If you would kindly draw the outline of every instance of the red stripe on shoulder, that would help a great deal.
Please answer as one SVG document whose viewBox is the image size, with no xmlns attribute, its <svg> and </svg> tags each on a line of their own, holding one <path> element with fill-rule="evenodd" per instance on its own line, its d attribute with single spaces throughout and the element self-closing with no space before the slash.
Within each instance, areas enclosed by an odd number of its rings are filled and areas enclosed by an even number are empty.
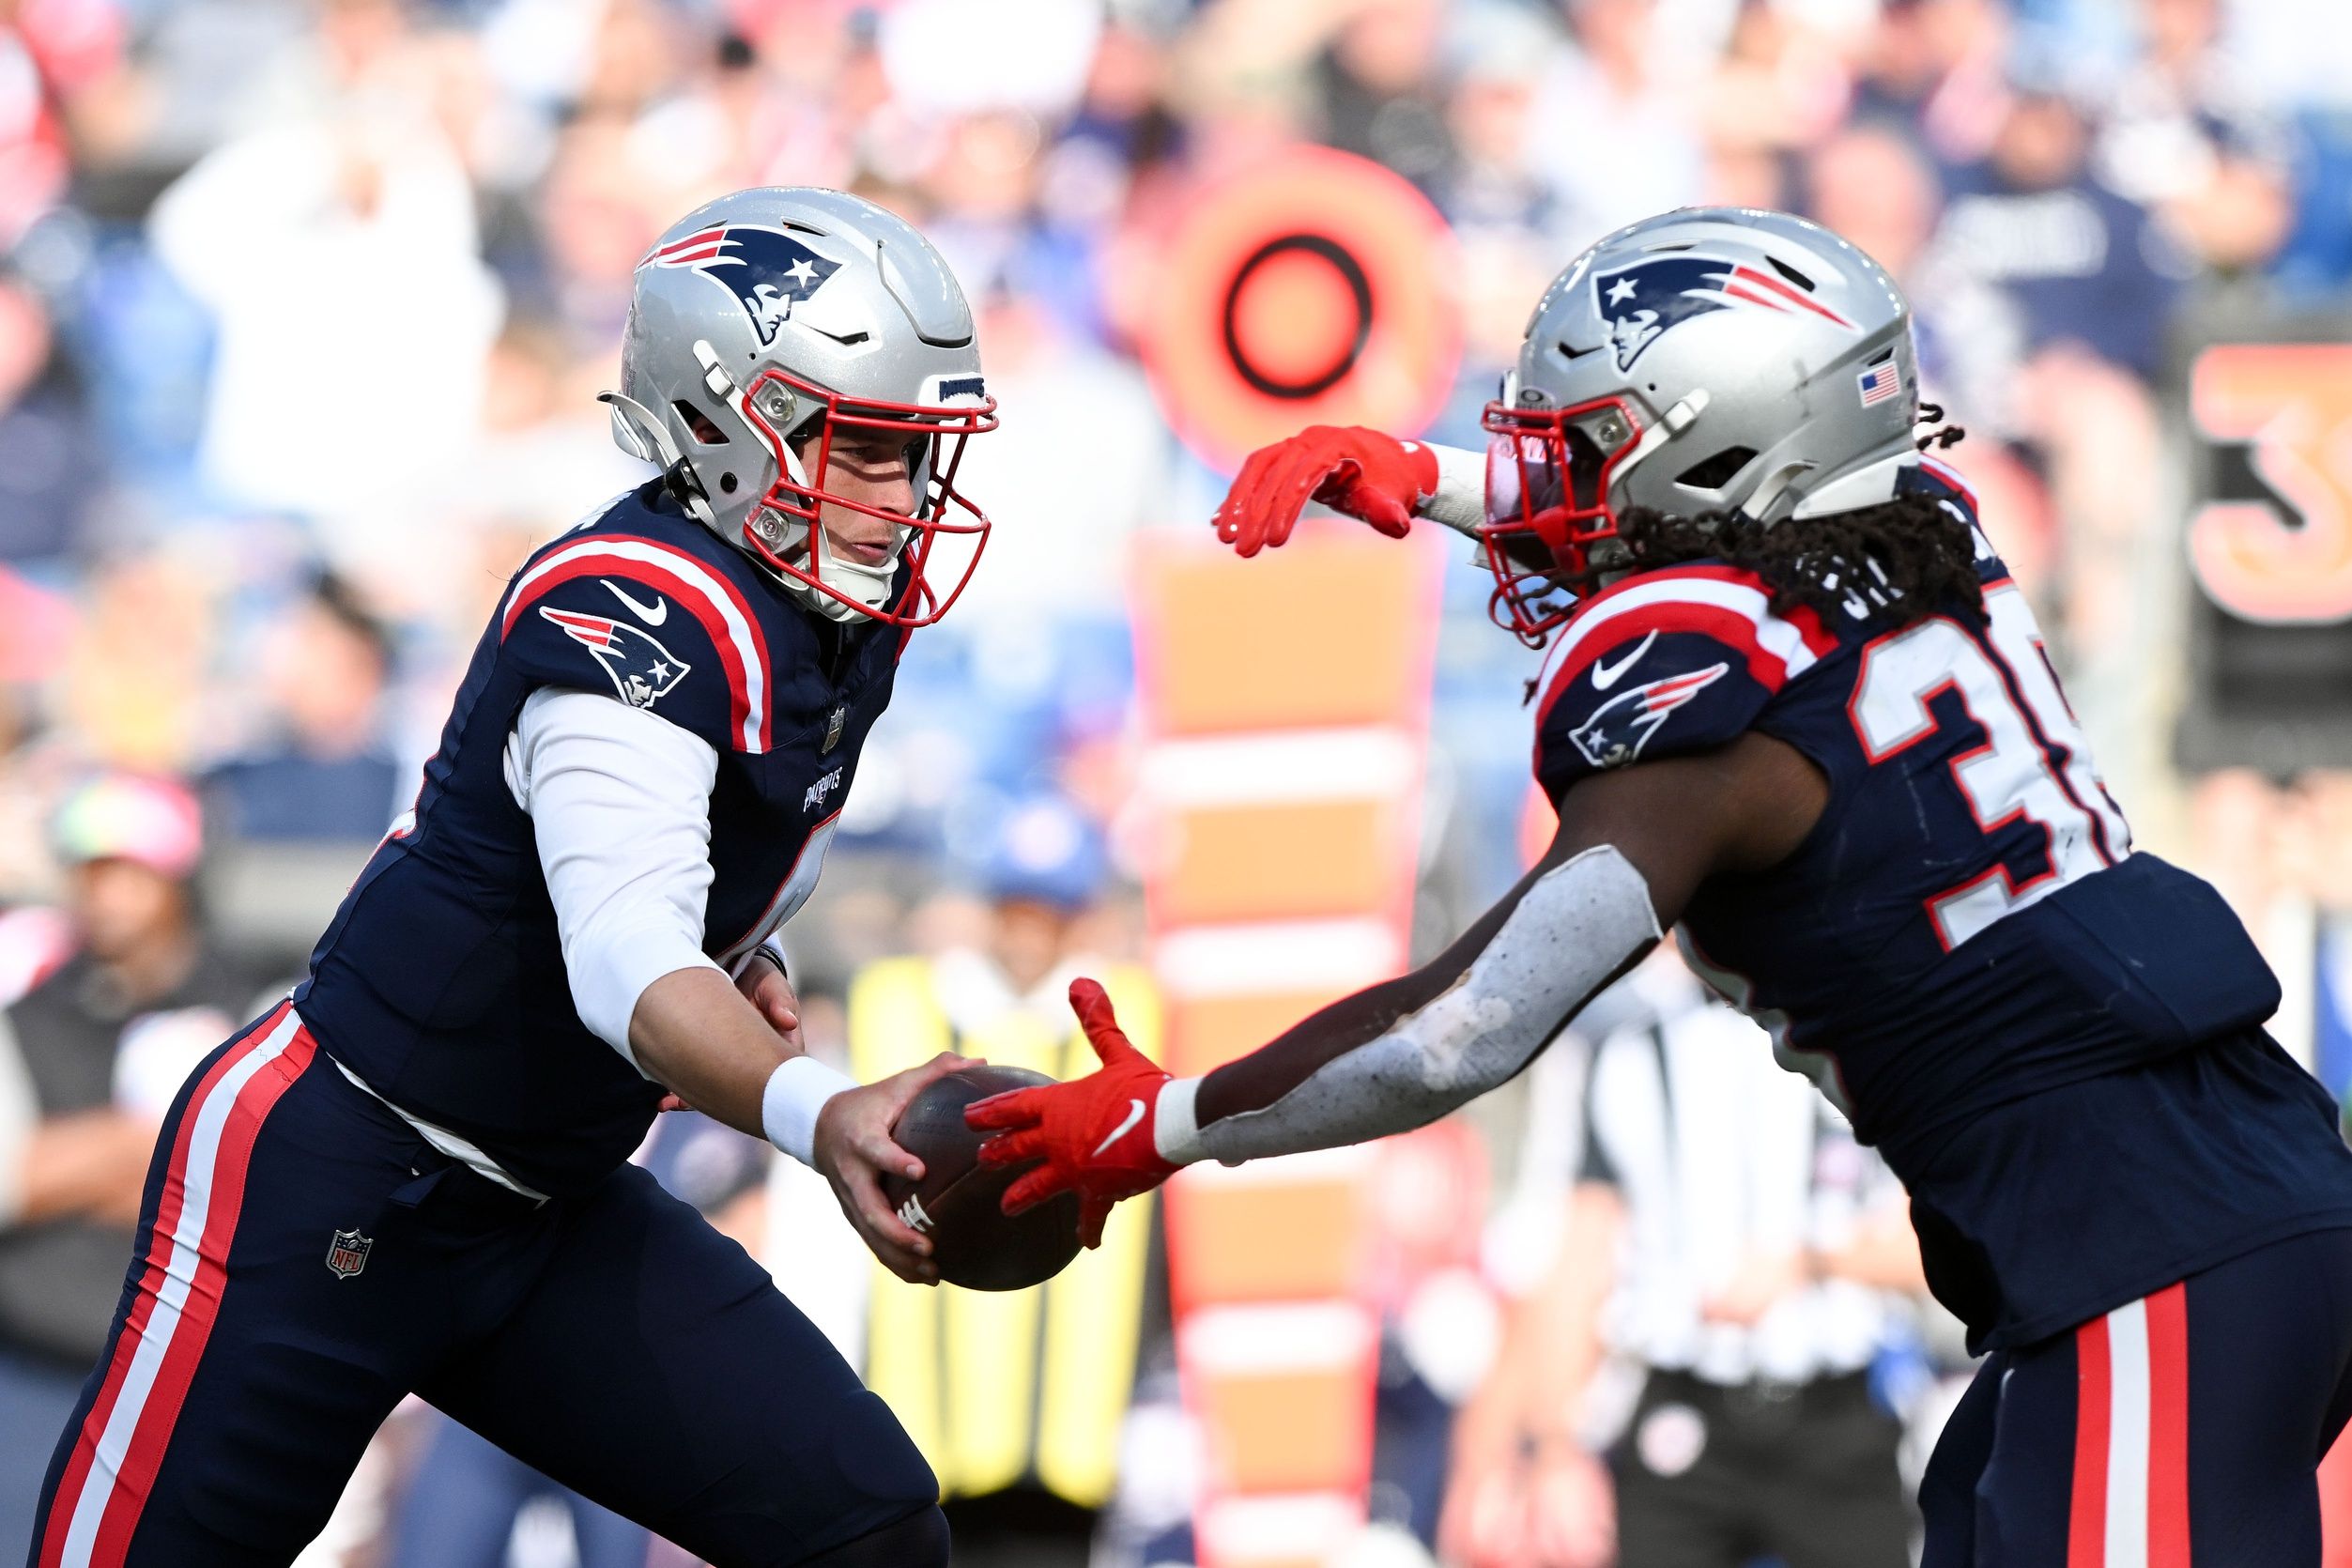
<svg viewBox="0 0 2352 1568">
<path fill-rule="evenodd" d="M 1955 489 L 1972 513 L 1979 513 L 1980 509 L 1975 494 L 1960 473 L 1947 463 L 1932 457 L 1923 455 L 1918 460 L 1920 467 L 1931 475 Z"/>
<path fill-rule="evenodd" d="M 501 615 L 500 638 L 507 637 L 523 612 L 553 589 L 582 576 L 614 577 L 655 593 L 675 597 L 699 621 L 715 650 L 730 684 L 730 730 L 752 749 L 766 748 L 774 685 L 763 628 L 748 602 L 720 568 L 662 542 L 638 535 L 593 535 L 560 542 L 521 573 L 521 583 Z M 735 610 L 746 634 L 739 638 L 709 587 L 715 584 Z M 761 694 L 760 713 L 754 725 L 749 677 L 756 672 Z M 666 558 L 656 561 L 609 546 L 633 546 Z"/>
<path fill-rule="evenodd" d="M 1561 695 L 1587 669 L 1641 639 L 1664 633 L 1695 632 L 1709 636 L 1739 654 L 1749 673 L 1767 692 L 1776 693 L 1786 684 L 1791 654 L 1797 646 L 1817 659 L 1834 650 L 1837 641 L 1809 607 L 1799 607 L 1783 616 L 1770 610 L 1770 591 L 1755 573 L 1729 565 L 1691 563 L 1643 573 L 1610 587 L 1580 607 L 1560 641 L 1566 655 L 1539 710 L 1539 726 Z M 1765 627 L 1785 628 L 1767 635 Z"/>
</svg>

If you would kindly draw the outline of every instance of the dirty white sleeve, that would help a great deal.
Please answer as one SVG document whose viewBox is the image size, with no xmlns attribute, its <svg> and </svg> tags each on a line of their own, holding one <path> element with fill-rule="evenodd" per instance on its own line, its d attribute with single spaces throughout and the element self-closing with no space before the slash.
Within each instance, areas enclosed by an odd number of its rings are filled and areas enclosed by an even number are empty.
<svg viewBox="0 0 2352 1568">
<path fill-rule="evenodd" d="M 1199 1080 L 1175 1080 L 1165 1086 L 1156 1107 L 1155 1133 L 1161 1157 L 1178 1164 L 1213 1157 L 1224 1163 L 1360 1142 L 1422 1126 L 1506 1082 L 1538 1054 L 1577 1009 L 1661 935 L 1646 881 L 1616 848 L 1603 844 L 1582 852 L 1537 879 L 1454 985 L 1376 1037 L 1324 1064 L 1272 1104 L 1197 1127 L 1193 1100 Z"/>
<path fill-rule="evenodd" d="M 1485 454 L 1477 452 L 1425 442 L 1437 463 L 1439 473 L 1438 490 L 1421 500 L 1415 509 L 1417 515 L 1473 537 L 1485 519 Z"/>
<path fill-rule="evenodd" d="M 706 902 L 711 883 L 709 800 L 718 766 L 715 750 L 690 731 L 606 696 L 544 687 L 527 699 L 506 749 L 506 779 L 515 800 L 531 818 L 539 860 L 553 902 L 573 1000 L 584 1024 L 635 1065 L 627 1032 L 638 999 L 651 983 L 682 968 L 719 968 L 702 950 Z"/>
</svg>

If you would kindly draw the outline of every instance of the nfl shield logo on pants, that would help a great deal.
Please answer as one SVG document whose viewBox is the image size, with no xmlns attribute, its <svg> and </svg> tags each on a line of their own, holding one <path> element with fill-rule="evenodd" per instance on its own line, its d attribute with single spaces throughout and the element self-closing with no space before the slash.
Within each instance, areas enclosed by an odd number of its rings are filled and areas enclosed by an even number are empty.
<svg viewBox="0 0 2352 1568">
<path fill-rule="evenodd" d="M 373 1241 L 355 1230 L 335 1232 L 326 1260 L 327 1268 L 340 1278 L 349 1278 L 357 1275 L 364 1268 Z"/>
</svg>

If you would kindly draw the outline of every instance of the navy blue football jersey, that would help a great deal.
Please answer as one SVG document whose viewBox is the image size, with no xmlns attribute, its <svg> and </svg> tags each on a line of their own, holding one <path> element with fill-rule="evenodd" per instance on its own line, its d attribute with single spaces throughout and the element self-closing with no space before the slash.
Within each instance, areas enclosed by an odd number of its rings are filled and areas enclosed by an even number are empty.
<svg viewBox="0 0 2352 1568">
<path fill-rule="evenodd" d="M 623 1161 L 641 1140 L 663 1092 L 581 1022 L 575 1007 L 530 821 L 505 778 L 505 746 L 525 699 L 542 686 L 598 692 L 691 730 L 720 755 L 713 793 L 704 951 L 731 972 L 810 895 L 867 733 L 887 703 L 904 633 L 875 623 L 838 626 L 805 611 L 748 561 L 684 515 L 658 485 L 649 484 L 535 553 L 515 576 L 474 653 L 412 813 L 375 852 L 316 948 L 296 1005 L 328 1052 L 399 1109 L 469 1138 L 524 1184 L 551 1194 L 581 1190 Z"/>
<path fill-rule="evenodd" d="M 1639 761 L 1713 750 L 1753 730 L 1791 745 L 1821 769 L 1830 792 L 1819 822 L 1789 859 L 1762 873 L 1710 877 L 1684 909 L 1678 935 L 1694 968 L 1771 1030 L 1784 1063 L 1817 1079 L 1918 1196 L 1955 1130 L 2052 1090 L 2152 1066 L 2199 1044 L 2253 1034 L 2280 1003 L 2280 987 L 2234 914 L 2208 884 L 2134 846 L 2056 681 L 2024 597 L 1978 531 L 1984 616 L 1956 606 L 1905 621 L 1860 595 L 1829 613 L 1773 609 L 1769 591 L 1751 573 L 1703 561 L 1637 575 L 1591 598 L 1563 630 L 1539 722 L 1535 771 L 1553 800 L 1588 776 Z M 1960 1288 L 1972 1327 L 2037 1327 L 2066 1285 L 2029 1285 L 1987 1307 L 1982 1279 Z M 1924 464 L 1909 482 L 1975 526 L 1973 500 L 1949 470 Z M 1976 1271 L 2004 1245 L 1975 1233 L 1967 1215 L 1955 1222 Z M 2329 1169 L 2330 1201 L 2352 1207 L 2352 1170 Z M 1983 1208 L 1979 1194 L 1951 1196 L 1960 1209 Z"/>
</svg>

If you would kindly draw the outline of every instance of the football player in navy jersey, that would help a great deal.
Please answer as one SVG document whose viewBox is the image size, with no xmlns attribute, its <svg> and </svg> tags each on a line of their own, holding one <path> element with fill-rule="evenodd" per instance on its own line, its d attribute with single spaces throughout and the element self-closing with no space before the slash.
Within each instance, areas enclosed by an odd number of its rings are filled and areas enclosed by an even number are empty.
<svg viewBox="0 0 2352 1568">
<path fill-rule="evenodd" d="M 1105 1067 L 1085 1080 L 1002 1096 L 972 1108 L 992 1161 L 1044 1161 L 1007 1193 L 1009 1207 L 1075 1188 L 1088 1221 L 1194 1160 L 1238 1161 L 1367 1139 L 1425 1123 L 1513 1077 L 1594 993 L 1675 927 L 1692 963 L 1774 1030 L 1783 1061 L 1821 1082 L 1908 1185 L 1930 1284 L 1988 1355 L 1924 1482 L 1928 1568 L 2128 1568 L 2318 1563 L 2316 1468 L 2352 1398 L 2352 1165 L 2327 1097 L 2262 1031 L 2281 991 L 2239 923 L 2208 884 L 2134 846 L 2059 689 L 2025 601 L 1980 531 L 1966 484 L 1923 449 L 1908 306 L 1884 270 L 1830 232 L 1776 212 L 1692 208 L 1633 224 L 1583 254 L 1534 310 L 1518 364 L 1486 411 L 1487 461 L 1359 429 L 1313 428 L 1252 456 L 1217 516 L 1242 555 L 1282 542 L 1310 498 L 1398 535 L 1417 515 L 1471 532 L 1495 576 L 1498 619 L 1553 657 L 1536 724 L 1535 775 L 1560 808 L 1559 835 L 1532 869 L 1445 953 L 1417 971 L 1343 999 L 1205 1078 L 1173 1080 L 1127 1048 L 1099 987 L 1072 988 Z"/>
<path fill-rule="evenodd" d="M 357 878 L 294 992 L 199 1067 L 164 1121 L 113 1336 L 52 1459 L 33 1568 L 284 1565 L 319 1530 L 378 1422 L 411 1391 L 539 1469 L 721 1567 L 938 1568 L 948 1551 L 933 1475 L 886 1408 L 748 1256 L 629 1161 L 669 1096 L 814 1165 L 879 1257 L 908 1280 L 935 1279 L 927 1241 L 898 1220 L 879 1187 L 884 1171 L 920 1171 L 888 1133 L 905 1102 L 957 1057 L 860 1088 L 806 1055 L 776 931 L 805 902 L 908 635 L 946 611 L 989 525 L 954 484 L 963 442 L 994 426 L 968 304 L 937 252 L 909 225 L 864 200 L 826 190 L 741 191 L 683 219 L 638 265 L 612 413 L 616 439 L 661 471 L 529 558 L 482 636 L 416 802 Z M 960 564 L 937 554 L 946 535 L 964 536 Z"/>
</svg>

